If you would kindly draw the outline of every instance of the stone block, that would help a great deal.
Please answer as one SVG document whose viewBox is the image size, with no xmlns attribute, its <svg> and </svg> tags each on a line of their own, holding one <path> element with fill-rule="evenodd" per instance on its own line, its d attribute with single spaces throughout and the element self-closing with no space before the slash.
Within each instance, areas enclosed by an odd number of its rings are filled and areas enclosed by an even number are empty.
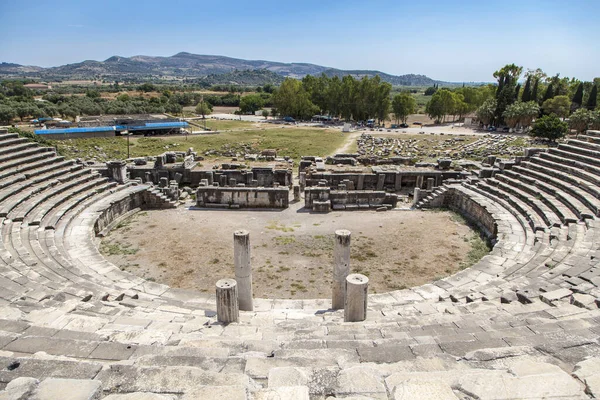
<svg viewBox="0 0 600 400">
<path fill-rule="evenodd" d="M 544 293 L 539 296 L 540 300 L 549 305 L 555 305 L 552 303 L 561 299 L 570 297 L 573 294 L 571 290 L 565 288 L 561 288 L 553 291 Z"/>
<path fill-rule="evenodd" d="M 395 387 L 392 399 L 397 400 L 432 399 L 441 400 L 458 400 L 458 397 L 455 395 L 450 386 L 442 382 L 438 382 L 431 380 L 424 380 L 412 379 L 402 383 Z"/>
<path fill-rule="evenodd" d="M 101 394 L 101 382 L 94 380 L 61 379 L 53 378 L 48 378 L 40 383 L 33 397 L 34 400 L 54 400 L 58 399 L 65 400 L 92 400 L 99 399 Z"/>
</svg>

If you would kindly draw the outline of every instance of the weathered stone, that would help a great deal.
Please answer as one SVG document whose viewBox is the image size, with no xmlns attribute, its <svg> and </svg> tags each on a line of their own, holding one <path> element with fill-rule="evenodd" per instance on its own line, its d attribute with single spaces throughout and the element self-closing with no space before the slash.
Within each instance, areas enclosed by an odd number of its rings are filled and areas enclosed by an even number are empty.
<svg viewBox="0 0 600 400">
<path fill-rule="evenodd" d="M 253 399 L 256 400 L 309 400 L 309 390 L 307 386 L 291 386 L 287 387 L 283 386 L 281 387 L 271 388 L 258 391 L 253 394 Z"/>
<path fill-rule="evenodd" d="M 547 304 L 551 305 L 555 305 L 552 303 L 561 299 L 569 297 L 573 294 L 571 290 L 564 288 L 562 288 L 557 290 L 549 292 L 544 293 L 539 296 L 541 300 Z"/>
<path fill-rule="evenodd" d="M 234 232 L 234 256 L 235 278 L 237 285 L 237 290 L 239 306 L 239 309 L 245 311 L 253 311 L 253 300 L 252 277 L 251 259 L 250 248 L 249 232 L 245 230 L 239 230 Z"/>
<path fill-rule="evenodd" d="M 416 380 L 408 380 L 394 387 L 393 396 L 394 400 L 433 399 L 440 400 L 457 400 L 458 398 L 454 393 L 449 385 L 440 382 L 414 379 Z"/>
<path fill-rule="evenodd" d="M 600 358 L 594 357 L 576 364 L 572 374 L 585 384 L 586 388 L 585 392 L 596 398 L 600 397 Z"/>
<path fill-rule="evenodd" d="M 56 378 L 47 378 L 39 384 L 32 399 L 35 400 L 53 400 L 57 399 L 68 400 L 88 400 L 99 399 L 101 394 L 100 388 L 101 382 L 94 380 L 60 379 Z"/>
<path fill-rule="evenodd" d="M 0 392 L 0 400 L 27 400 L 31 398 L 40 381 L 34 378 L 25 377 L 21 377 L 11 380 L 6 386 L 5 390 Z"/>
<path fill-rule="evenodd" d="M 101 400 L 176 400 L 176 397 L 172 395 L 159 394 L 143 392 L 135 392 L 137 393 L 119 394 L 112 394 L 105 397 Z"/>
<path fill-rule="evenodd" d="M 334 253 L 333 282 L 332 295 L 332 309 L 340 309 L 344 308 L 346 289 L 346 279 L 350 271 L 350 255 L 351 233 L 347 230 L 338 230 L 335 232 Z"/>
<path fill-rule="evenodd" d="M 345 299 L 344 306 L 344 322 L 355 322 L 364 321 L 367 316 L 368 288 L 369 279 L 365 275 L 359 274 L 351 274 L 346 277 Z"/>
<path fill-rule="evenodd" d="M 216 284 L 217 319 L 219 322 L 226 323 L 238 322 L 239 318 L 238 286 L 236 280 L 232 279 L 221 279 Z"/>
</svg>

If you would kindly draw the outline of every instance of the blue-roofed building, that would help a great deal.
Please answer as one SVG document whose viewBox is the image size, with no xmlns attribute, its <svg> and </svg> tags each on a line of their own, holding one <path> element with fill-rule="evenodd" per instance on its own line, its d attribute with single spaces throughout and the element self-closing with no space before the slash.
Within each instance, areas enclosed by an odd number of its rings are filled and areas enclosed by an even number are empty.
<svg viewBox="0 0 600 400">
<path fill-rule="evenodd" d="M 38 135 L 42 135 L 50 139 L 94 138 L 97 137 L 109 137 L 120 136 L 126 132 L 132 135 L 141 135 L 145 136 L 162 135 L 181 134 L 183 129 L 188 128 L 189 123 L 175 119 L 142 119 L 120 116 L 117 118 L 112 118 L 105 116 L 92 121 L 84 121 L 80 123 L 78 127 L 58 129 L 40 129 L 33 131 Z"/>
</svg>

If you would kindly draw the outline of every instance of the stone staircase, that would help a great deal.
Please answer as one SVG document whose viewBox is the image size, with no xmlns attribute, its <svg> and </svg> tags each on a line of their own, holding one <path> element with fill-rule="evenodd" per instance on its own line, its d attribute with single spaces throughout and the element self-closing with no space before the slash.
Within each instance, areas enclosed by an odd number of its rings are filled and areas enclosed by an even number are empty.
<svg viewBox="0 0 600 400">
<path fill-rule="evenodd" d="M 22 146 L 0 164 L 0 168 L 28 168 L 0 179 L 0 297 L 0 399 L 51 398 L 60 390 L 69 390 L 82 398 L 131 399 L 314 399 L 337 398 L 407 399 L 503 399 L 544 398 L 577 399 L 599 397 L 600 329 L 598 250 L 600 241 L 596 210 L 598 169 L 578 158 L 571 161 L 563 153 L 591 157 L 587 146 L 585 155 L 571 150 L 577 143 L 558 149 L 562 155 L 542 153 L 495 177 L 437 188 L 419 206 L 452 207 L 478 226 L 494 245 L 492 252 L 470 268 L 423 286 L 369 296 L 367 320 L 357 323 L 343 323 L 343 311 L 330 309 L 329 299 L 299 300 L 255 299 L 255 312 L 241 312 L 239 323 L 224 325 L 216 322 L 215 296 L 173 288 L 136 277 L 112 265 L 98 253 L 96 235 L 124 216 L 144 206 L 166 207 L 164 200 L 145 185 L 114 185 L 46 150 L 37 153 L 14 135 L 0 135 L 0 148 Z M 40 159 L 31 160 L 32 155 L 51 155 Z M 557 165 L 577 169 L 577 175 Z"/>
</svg>

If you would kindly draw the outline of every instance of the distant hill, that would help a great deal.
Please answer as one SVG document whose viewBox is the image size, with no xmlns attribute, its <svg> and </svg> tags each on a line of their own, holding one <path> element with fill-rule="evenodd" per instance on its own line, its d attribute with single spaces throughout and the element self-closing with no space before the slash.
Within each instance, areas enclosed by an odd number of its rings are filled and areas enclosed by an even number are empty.
<svg viewBox="0 0 600 400">
<path fill-rule="evenodd" d="M 413 74 L 397 76 L 370 70 L 340 70 L 308 63 L 287 63 L 259 60 L 246 60 L 214 55 L 201 55 L 182 52 L 169 57 L 137 56 L 128 57 L 113 56 L 103 61 L 86 60 L 78 63 L 46 68 L 6 63 L 0 63 L 0 77 L 26 77 L 53 80 L 101 79 L 106 80 L 136 80 L 200 78 L 216 83 L 259 84 L 278 83 L 285 77 L 301 78 L 307 75 L 319 75 L 323 73 L 329 76 L 340 76 L 351 75 L 357 77 L 379 75 L 383 80 L 393 85 L 424 86 L 445 82 L 436 81 L 426 76 Z M 248 71 L 263 71 L 253 76 Z M 220 74 L 225 76 L 217 78 Z"/>
</svg>

